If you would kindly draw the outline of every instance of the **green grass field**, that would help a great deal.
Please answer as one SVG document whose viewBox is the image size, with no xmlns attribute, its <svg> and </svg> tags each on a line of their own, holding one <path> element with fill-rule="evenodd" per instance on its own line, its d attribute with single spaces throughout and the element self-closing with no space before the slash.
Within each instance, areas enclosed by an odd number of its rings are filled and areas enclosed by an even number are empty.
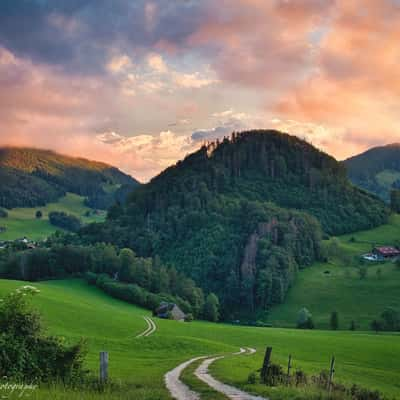
<svg viewBox="0 0 400 400">
<path fill-rule="evenodd" d="M 354 260 L 348 265 L 339 260 L 334 260 L 329 263 L 320 263 L 299 272 L 296 282 L 290 290 L 284 303 L 273 308 L 266 319 L 277 326 L 294 327 L 296 324 L 298 311 L 304 306 L 312 313 L 317 329 L 329 329 L 329 318 L 332 311 L 338 311 L 340 322 L 340 329 L 349 329 L 350 324 L 353 319 L 359 329 L 370 330 L 370 322 L 381 314 L 385 307 L 392 307 L 400 309 L 400 270 L 393 262 L 381 263 L 367 263 L 367 279 L 360 280 L 358 269 Z M 340 245 L 340 253 L 346 254 L 350 260 L 362 254 L 371 251 L 372 243 L 393 245 L 400 240 L 400 215 L 391 216 L 389 224 L 367 231 L 339 237 Z M 376 274 L 379 268 L 381 271 L 381 275 Z M 350 238 L 355 238 L 355 242 L 351 242 Z M 331 272 L 327 275 L 325 271 Z"/>
<path fill-rule="evenodd" d="M 225 354 L 237 351 L 240 346 L 256 347 L 258 351 L 255 356 L 240 356 L 219 361 L 214 366 L 215 373 L 223 380 L 244 387 L 249 373 L 261 368 L 264 346 L 273 345 L 273 360 L 284 363 L 289 353 L 293 355 L 296 367 L 314 374 L 327 368 L 332 354 L 337 356 L 336 379 L 343 382 L 356 383 L 384 391 L 387 395 L 394 396 L 400 391 L 398 356 L 400 352 L 400 336 L 356 332 L 302 331 L 291 329 L 244 327 L 202 322 L 184 323 L 156 319 L 157 331 L 148 338 L 134 338 L 147 327 L 142 317 L 149 312 L 111 298 L 80 280 L 66 280 L 44 282 L 35 284 L 42 292 L 34 298 L 34 304 L 41 312 L 49 333 L 65 337 L 68 342 L 75 342 L 81 337 L 86 338 L 88 347 L 87 366 L 93 373 L 97 373 L 99 352 L 106 349 L 110 355 L 110 375 L 117 386 L 113 393 L 101 395 L 79 393 L 60 389 L 43 389 L 34 393 L 31 398 L 74 399 L 168 399 L 169 395 L 164 387 L 163 376 L 167 371 L 194 356 L 216 354 Z M 23 282 L 0 280 L 0 296 L 24 284 Z M 266 390 L 255 386 L 252 390 Z"/>
<path fill-rule="evenodd" d="M 48 218 L 48 214 L 52 211 L 63 211 L 69 214 L 73 214 L 81 219 L 83 223 L 99 222 L 105 219 L 105 211 L 99 211 L 97 215 L 92 215 L 86 218 L 85 213 L 92 210 L 85 206 L 83 197 L 69 193 L 57 202 L 48 204 L 44 207 L 28 208 L 16 208 L 8 211 L 8 218 L 0 218 L 0 226 L 5 227 L 6 231 L 0 233 L 0 240 L 14 240 L 20 238 L 26 237 L 32 240 L 40 240 L 45 238 L 59 229 L 50 224 Z M 40 220 L 35 217 L 37 209 L 43 212 L 43 216 Z"/>
</svg>

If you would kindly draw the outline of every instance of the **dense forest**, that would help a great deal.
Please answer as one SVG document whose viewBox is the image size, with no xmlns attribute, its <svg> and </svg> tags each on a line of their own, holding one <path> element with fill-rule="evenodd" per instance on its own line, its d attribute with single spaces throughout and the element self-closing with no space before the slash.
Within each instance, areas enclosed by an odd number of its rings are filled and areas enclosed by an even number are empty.
<svg viewBox="0 0 400 400">
<path fill-rule="evenodd" d="M 282 302 L 299 268 L 303 268 L 322 257 L 320 246 L 322 234 L 338 234 L 372 227 L 386 222 L 388 210 L 382 201 L 349 183 L 344 166 L 331 157 L 298 138 L 274 131 L 252 131 L 232 134 L 230 139 L 210 143 L 163 172 L 149 183 L 136 189 L 125 204 L 111 207 L 107 223 L 91 225 L 82 229 L 79 240 L 85 243 L 106 242 L 113 243 L 120 248 L 127 247 L 134 249 L 140 257 L 159 256 L 162 262 L 192 278 L 206 293 L 214 292 L 220 297 L 223 318 L 233 318 L 239 311 L 249 312 Z"/>
<path fill-rule="evenodd" d="M 115 168 L 108 165 L 83 159 L 64 156 L 50 151 L 27 148 L 0 148 L 0 206 L 5 208 L 42 206 L 49 202 L 55 201 L 67 192 L 72 192 L 87 197 L 87 204 L 98 208 L 109 208 L 116 200 L 114 194 L 119 187 L 125 188 L 122 194 L 126 193 L 126 186 L 131 190 L 138 185 L 137 181 Z M 122 197 L 120 192 L 117 196 Z"/>
<path fill-rule="evenodd" d="M 373 148 L 359 155 L 350 158 L 344 161 L 346 167 L 351 181 L 358 186 L 379 196 L 387 202 L 390 198 L 390 193 L 392 189 L 400 189 L 400 144 L 393 144 L 385 146 Z"/>
</svg>

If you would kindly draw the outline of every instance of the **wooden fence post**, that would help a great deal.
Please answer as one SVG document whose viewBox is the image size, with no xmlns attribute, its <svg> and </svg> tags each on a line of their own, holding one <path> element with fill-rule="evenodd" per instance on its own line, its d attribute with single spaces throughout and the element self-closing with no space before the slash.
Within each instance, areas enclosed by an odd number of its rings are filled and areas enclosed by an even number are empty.
<svg viewBox="0 0 400 400">
<path fill-rule="evenodd" d="M 292 357 L 293 356 L 289 355 L 288 363 L 287 372 L 287 383 L 289 386 L 290 378 L 290 371 L 292 367 L 291 363 L 292 359 Z"/>
<path fill-rule="evenodd" d="M 108 365 L 109 359 L 108 352 L 100 352 L 100 382 L 103 383 L 107 381 L 108 377 Z"/>
<path fill-rule="evenodd" d="M 328 384 L 328 390 L 330 394 L 332 386 L 334 376 L 335 368 L 335 357 L 333 356 L 331 361 L 329 377 Z"/>
<path fill-rule="evenodd" d="M 261 377 L 261 381 L 262 383 L 266 383 L 266 378 L 269 365 L 272 351 L 272 347 L 268 347 L 267 346 L 263 364 L 263 365 L 260 376 Z"/>
</svg>

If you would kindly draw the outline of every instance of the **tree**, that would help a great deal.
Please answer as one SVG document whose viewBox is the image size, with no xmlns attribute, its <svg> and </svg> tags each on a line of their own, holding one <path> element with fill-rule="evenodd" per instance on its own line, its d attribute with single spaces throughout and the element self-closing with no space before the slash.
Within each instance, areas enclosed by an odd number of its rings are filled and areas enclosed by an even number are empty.
<svg viewBox="0 0 400 400">
<path fill-rule="evenodd" d="M 314 325 L 312 317 L 312 315 L 308 309 L 307 308 L 303 308 L 299 311 L 298 315 L 297 324 L 297 328 L 302 329 L 314 329 Z"/>
<path fill-rule="evenodd" d="M 400 315 L 399 311 L 391 307 L 387 307 L 382 313 L 381 316 L 383 325 L 383 329 L 387 331 L 395 331 L 400 330 Z"/>
<path fill-rule="evenodd" d="M 393 189 L 391 192 L 391 199 L 390 203 L 391 207 L 391 210 L 396 213 L 400 213 L 400 190 L 397 189 Z"/>
<path fill-rule="evenodd" d="M 72 232 L 77 232 L 81 227 L 81 223 L 80 219 L 73 215 L 69 215 L 64 212 L 60 212 L 54 211 L 49 213 L 49 220 L 52 225 L 68 230 Z"/>
<path fill-rule="evenodd" d="M 330 241 L 327 247 L 327 254 L 329 258 L 336 258 L 340 256 L 340 242 L 338 238 L 334 237 L 330 240 Z"/>
<path fill-rule="evenodd" d="M 362 280 L 366 278 L 367 276 L 367 268 L 365 267 L 359 267 L 358 271 L 360 279 Z"/>
<path fill-rule="evenodd" d="M 337 311 L 333 311 L 331 314 L 330 321 L 330 325 L 332 330 L 337 330 L 339 326 L 339 322 L 338 313 Z"/>
<path fill-rule="evenodd" d="M 135 274 L 133 268 L 134 268 L 135 258 L 135 254 L 132 250 L 128 248 L 125 248 L 120 251 L 119 258 L 120 263 L 119 278 L 121 281 L 128 282 L 133 282 L 133 278 Z"/>
<path fill-rule="evenodd" d="M 207 297 L 205 302 L 204 309 L 204 317 L 205 319 L 213 322 L 217 322 L 219 319 L 219 302 L 218 298 L 214 293 L 210 293 Z"/>
<path fill-rule="evenodd" d="M 377 321 L 376 319 L 371 322 L 371 329 L 375 331 L 377 333 L 382 330 L 382 322 L 378 320 Z"/>
<path fill-rule="evenodd" d="M 41 219 L 43 216 L 42 212 L 41 210 L 37 210 L 35 214 L 35 216 L 37 219 Z"/>
<path fill-rule="evenodd" d="M 350 324 L 350 328 L 348 328 L 352 331 L 355 331 L 356 329 L 356 325 L 354 320 L 352 320 Z"/>
</svg>

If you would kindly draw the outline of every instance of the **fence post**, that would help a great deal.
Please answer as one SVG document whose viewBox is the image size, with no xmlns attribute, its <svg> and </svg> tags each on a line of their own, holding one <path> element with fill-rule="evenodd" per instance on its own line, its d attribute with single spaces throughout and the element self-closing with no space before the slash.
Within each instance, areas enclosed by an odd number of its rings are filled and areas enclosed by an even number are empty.
<svg viewBox="0 0 400 400">
<path fill-rule="evenodd" d="M 262 383 L 266 383 L 267 370 L 268 370 L 269 365 L 272 351 L 272 347 L 267 347 L 264 359 L 263 366 L 261 372 L 261 381 Z"/>
<path fill-rule="evenodd" d="M 109 359 L 108 352 L 100 352 L 100 382 L 103 383 L 107 381 L 108 377 L 108 365 Z"/>
<path fill-rule="evenodd" d="M 287 384 L 289 384 L 290 380 L 290 371 L 292 367 L 291 363 L 292 359 L 292 357 L 293 356 L 289 355 L 288 363 L 287 372 Z"/>
<path fill-rule="evenodd" d="M 332 386 L 334 376 L 335 368 L 335 358 L 336 357 L 332 356 L 332 360 L 331 361 L 329 377 L 328 384 L 328 390 L 330 394 Z"/>
</svg>

